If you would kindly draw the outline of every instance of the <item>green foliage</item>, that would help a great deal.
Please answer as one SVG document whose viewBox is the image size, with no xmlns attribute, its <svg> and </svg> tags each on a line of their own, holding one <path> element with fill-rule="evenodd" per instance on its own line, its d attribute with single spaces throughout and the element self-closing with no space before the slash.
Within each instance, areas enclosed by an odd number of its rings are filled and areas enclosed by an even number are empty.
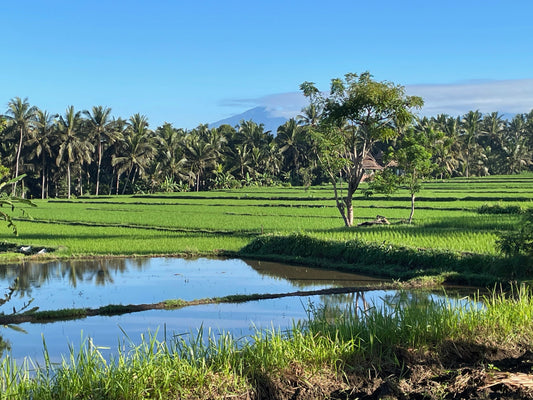
<svg viewBox="0 0 533 400">
<path fill-rule="evenodd" d="M 507 233 L 501 234 L 497 241 L 497 245 L 501 252 L 508 256 L 526 255 L 529 259 L 530 265 L 533 260 L 533 208 L 529 208 L 524 214 L 522 220 L 516 230 Z"/>
<path fill-rule="evenodd" d="M 389 196 L 396 192 L 402 186 L 402 182 L 404 182 L 404 177 L 398 174 L 391 168 L 387 168 L 383 170 L 376 173 L 369 182 L 368 187 L 364 191 L 365 196 L 369 197 L 375 194 L 383 194 Z"/>
<path fill-rule="evenodd" d="M 5 182 L 0 182 L 0 208 L 4 207 L 9 208 L 13 213 L 17 205 L 23 205 L 36 206 L 33 202 L 27 199 L 9 195 L 2 191 L 4 186 L 14 184 L 19 181 L 25 177 L 25 175 L 21 175 L 16 178 L 14 178 Z M 18 231 L 16 226 L 11 215 L 7 212 L 0 210 L 0 218 L 7 222 L 8 228 L 12 228 L 13 234 L 18 235 Z M 0 165 L 0 181 L 6 173 L 6 169 Z M 23 208 L 22 211 L 23 215 L 27 213 L 25 211 Z"/>
<path fill-rule="evenodd" d="M 345 75 L 344 79 L 332 79 L 329 96 L 323 96 L 312 82 L 304 82 L 300 87 L 305 96 L 309 98 L 313 106 L 321 112 L 319 124 L 311 130 L 318 154 L 318 158 L 330 181 L 333 185 L 337 206 L 346 226 L 353 225 L 353 208 L 352 199 L 365 173 L 363 162 L 375 151 L 378 144 L 398 137 L 401 131 L 411 123 L 413 118 L 412 109 L 419 108 L 424 104 L 420 97 L 406 96 L 404 87 L 386 81 L 380 82 L 373 80 L 369 72 L 365 72 L 359 75 L 351 73 Z M 347 181 L 346 196 L 341 195 L 337 187 L 337 179 L 339 175 Z"/>
<path fill-rule="evenodd" d="M 523 207 L 519 205 L 503 205 L 502 203 L 492 204 L 486 203 L 479 207 L 475 210 L 480 214 L 520 214 L 524 213 Z"/>
<path fill-rule="evenodd" d="M 368 196 L 374 192 L 390 194 L 402 187 L 406 188 L 411 197 L 411 213 L 409 217 L 409 223 L 411 223 L 413 218 L 415 203 L 415 195 L 422 189 L 422 180 L 428 176 L 437 167 L 431 161 L 432 154 L 429 152 L 430 142 L 424 131 L 416 131 L 410 128 L 406 133 L 401 135 L 397 141 L 395 147 L 390 147 L 386 158 L 392 165 L 377 173 L 375 178 L 370 184 L 367 192 Z M 398 173 L 394 173 L 391 169 L 399 169 Z"/>
</svg>

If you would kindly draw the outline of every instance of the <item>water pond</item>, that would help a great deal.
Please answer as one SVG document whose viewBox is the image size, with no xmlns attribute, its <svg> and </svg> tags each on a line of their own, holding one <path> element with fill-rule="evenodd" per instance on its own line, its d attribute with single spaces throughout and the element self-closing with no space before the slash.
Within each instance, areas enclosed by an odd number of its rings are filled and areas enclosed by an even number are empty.
<svg viewBox="0 0 533 400">
<path fill-rule="evenodd" d="M 7 314 L 22 309 L 31 301 L 30 308 L 38 307 L 40 311 L 68 308 L 94 308 L 110 304 L 131 304 L 154 303 L 170 299 L 190 300 L 240 294 L 269 293 L 282 293 L 344 286 L 348 287 L 376 284 L 379 280 L 354 274 L 260 261 L 229 259 L 135 258 L 61 261 L 48 263 L 30 263 L 0 266 L 0 289 L 4 290 L 17 278 L 18 289 L 0 311 Z M 230 332 L 238 337 L 251 334 L 256 328 L 286 329 L 296 321 L 307 318 L 310 305 L 319 306 L 326 304 L 341 305 L 352 304 L 359 296 L 351 294 L 290 297 L 233 304 L 215 304 L 192 306 L 174 310 L 153 310 L 110 317 L 98 316 L 81 319 L 48 323 L 24 323 L 14 326 L 0 327 L 0 357 L 9 353 L 14 359 L 22 359 L 27 356 L 37 361 L 43 358 L 43 339 L 53 361 L 59 361 L 62 355 L 68 354 L 68 346 L 79 347 L 82 338 L 90 338 L 96 346 L 108 348 L 107 353 L 114 353 L 125 335 L 133 342 L 139 342 L 142 334 L 157 332 L 158 338 L 194 333 L 201 329 L 209 329 L 213 332 Z M 373 291 L 365 293 L 365 302 L 374 303 L 387 296 L 392 296 L 394 292 Z"/>
</svg>

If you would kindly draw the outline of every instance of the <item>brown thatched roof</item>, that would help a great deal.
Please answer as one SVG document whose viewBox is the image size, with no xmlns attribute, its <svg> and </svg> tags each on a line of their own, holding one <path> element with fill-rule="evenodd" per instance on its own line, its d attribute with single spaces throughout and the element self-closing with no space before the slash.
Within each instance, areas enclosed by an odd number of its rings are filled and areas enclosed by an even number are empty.
<svg viewBox="0 0 533 400">
<path fill-rule="evenodd" d="M 374 158 L 372 155 L 368 154 L 363 161 L 363 169 L 368 170 L 381 170 L 385 168 L 379 164 Z"/>
</svg>

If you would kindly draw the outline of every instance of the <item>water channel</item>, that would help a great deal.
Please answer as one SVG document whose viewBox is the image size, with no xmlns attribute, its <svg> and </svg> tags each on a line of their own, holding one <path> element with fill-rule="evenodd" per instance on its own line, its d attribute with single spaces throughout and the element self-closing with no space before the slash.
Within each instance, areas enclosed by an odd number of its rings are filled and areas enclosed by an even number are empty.
<svg viewBox="0 0 533 400">
<path fill-rule="evenodd" d="M 269 293 L 283 293 L 345 286 L 346 287 L 376 284 L 379 280 L 354 274 L 260 261 L 229 259 L 134 258 L 130 259 L 77 260 L 0 266 L 0 291 L 7 287 L 18 278 L 18 288 L 9 302 L 0 307 L 0 312 L 7 314 L 21 309 L 31 300 L 30 308 L 38 307 L 40 311 L 68 308 L 95 308 L 110 304 L 129 304 L 154 303 L 170 299 L 190 300 L 240 294 Z M 216 304 L 192 306 L 174 310 L 153 310 L 110 317 L 98 316 L 81 319 L 48 323 L 25 323 L 10 327 L 0 327 L 0 358 L 8 354 L 17 361 L 29 356 L 34 361 L 43 360 L 43 339 L 52 361 L 61 361 L 61 355 L 68 355 L 69 345 L 78 349 L 83 338 L 90 338 L 96 346 L 106 348 L 105 352 L 111 354 L 116 351 L 125 333 L 132 342 L 139 342 L 142 334 L 157 333 L 159 339 L 173 335 L 194 334 L 200 329 L 210 329 L 212 333 L 230 332 L 236 337 L 249 335 L 256 329 L 287 329 L 296 321 L 307 318 L 309 306 L 354 304 L 356 294 L 341 295 L 290 297 L 233 304 Z M 393 291 L 372 291 L 365 293 L 365 301 L 370 304 L 378 302 L 384 297 L 393 295 Z"/>
</svg>

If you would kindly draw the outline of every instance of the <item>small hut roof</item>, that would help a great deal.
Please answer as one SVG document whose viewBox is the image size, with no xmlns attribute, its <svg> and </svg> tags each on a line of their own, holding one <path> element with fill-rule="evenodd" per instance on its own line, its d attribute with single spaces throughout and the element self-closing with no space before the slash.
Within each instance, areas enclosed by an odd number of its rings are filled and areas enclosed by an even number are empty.
<svg viewBox="0 0 533 400">
<path fill-rule="evenodd" d="M 363 169 L 368 170 L 381 170 L 385 168 L 379 164 L 374 158 L 372 155 L 369 154 L 364 158 L 363 163 Z"/>
</svg>

